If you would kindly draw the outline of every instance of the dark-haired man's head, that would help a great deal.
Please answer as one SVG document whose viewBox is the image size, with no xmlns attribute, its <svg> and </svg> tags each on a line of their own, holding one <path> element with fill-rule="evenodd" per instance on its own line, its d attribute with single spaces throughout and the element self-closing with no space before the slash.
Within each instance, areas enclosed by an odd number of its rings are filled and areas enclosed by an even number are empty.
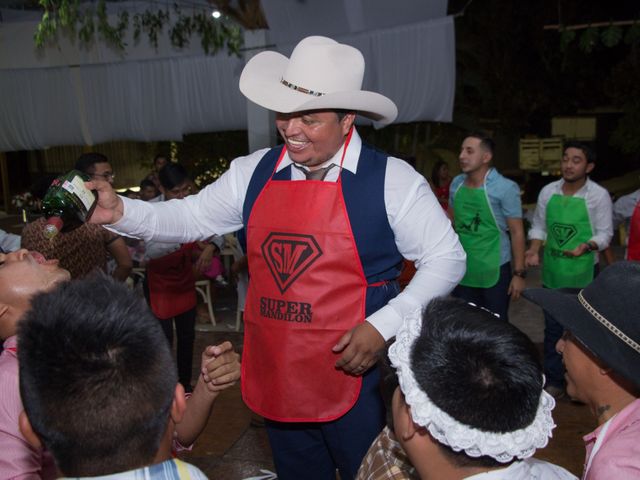
<svg viewBox="0 0 640 480">
<path fill-rule="evenodd" d="M 153 171 L 158 172 L 169 162 L 166 155 L 162 154 L 158 154 L 154 157 L 153 162 Z"/>
<path fill-rule="evenodd" d="M 125 286 L 104 276 L 95 276 L 88 279 L 62 284 L 56 290 L 34 297 L 31 309 L 19 326 L 20 389 L 26 415 L 20 422 L 26 438 L 37 444 L 38 438 L 53 455 L 60 470 L 66 476 L 98 476 L 131 470 L 169 458 L 173 421 L 178 421 L 184 409 L 184 392 L 178 384 L 172 357 L 161 329 L 142 299 Z"/>
<path fill-rule="evenodd" d="M 419 472 L 429 461 L 428 455 L 437 454 L 443 457 L 452 468 L 499 468 L 516 460 L 529 457 L 543 441 L 538 437 L 521 452 L 522 445 L 510 445 L 509 436 L 515 433 L 535 437 L 526 432 L 538 419 L 543 391 L 543 374 L 535 347 L 529 339 L 515 327 L 502 321 L 489 312 L 456 299 L 435 299 L 428 307 L 419 326 L 407 327 L 399 332 L 397 341 L 390 350 L 390 357 L 398 372 L 401 388 L 396 391 L 393 403 L 395 434 Z M 547 409 L 542 415 L 547 415 L 550 422 L 550 411 L 554 404 L 552 399 L 545 397 Z M 476 445 L 470 439 L 479 440 Z"/>
<path fill-rule="evenodd" d="M 595 167 L 596 156 L 594 151 L 588 144 L 577 141 L 567 141 L 564 146 L 564 151 L 561 166 L 562 176 L 565 182 L 572 183 L 581 182 L 585 182 L 587 176 Z"/>
<path fill-rule="evenodd" d="M 115 175 L 107 157 L 105 155 L 95 152 L 81 154 L 76 163 L 74 168 L 92 177 L 92 179 L 105 180 L 112 184 L 114 180 Z"/>
<path fill-rule="evenodd" d="M 462 172 L 468 175 L 478 175 L 483 177 L 490 167 L 490 164 L 494 154 L 495 144 L 491 137 L 486 133 L 482 131 L 474 131 L 466 136 L 462 144 L 459 156 L 459 161 Z"/>
<path fill-rule="evenodd" d="M 164 195 L 167 200 L 183 198 L 193 193 L 193 183 L 188 174 L 187 170 L 180 163 L 167 163 L 159 172 L 158 177 L 161 185 L 164 190 Z"/>
<path fill-rule="evenodd" d="M 143 179 L 140 183 L 140 189 L 139 191 L 140 199 L 147 201 L 156 197 L 161 193 L 157 189 L 153 181 L 149 179 Z"/>
</svg>

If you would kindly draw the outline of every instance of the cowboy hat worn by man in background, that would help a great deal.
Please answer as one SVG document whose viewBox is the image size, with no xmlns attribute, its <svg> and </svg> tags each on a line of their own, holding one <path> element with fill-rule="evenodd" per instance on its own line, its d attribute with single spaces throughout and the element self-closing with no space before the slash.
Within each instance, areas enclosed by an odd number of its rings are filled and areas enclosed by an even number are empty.
<svg viewBox="0 0 640 480">
<path fill-rule="evenodd" d="M 557 345 L 558 352 L 562 355 L 566 371 L 565 377 L 568 395 L 587 404 L 597 418 L 599 428 L 584 437 L 586 451 L 585 470 L 582 478 L 589 480 L 606 479 L 624 480 L 640 478 L 640 358 L 640 262 L 620 262 L 607 267 L 592 283 L 582 290 L 577 296 L 550 289 L 538 289 L 526 290 L 523 295 L 550 313 L 567 330 Z"/>
<path fill-rule="evenodd" d="M 116 196 L 105 182 L 92 182 L 99 192 L 99 203 L 90 221 L 113 224 L 116 230 L 146 239 L 187 242 L 246 228 L 250 283 L 246 303 L 242 387 L 244 400 L 251 409 L 265 418 L 279 479 L 334 479 L 337 468 L 343 480 L 353 478 L 371 442 L 383 427 L 384 414 L 377 383 L 376 354 L 394 334 L 408 313 L 427 304 L 431 298 L 449 293 L 465 272 L 465 255 L 447 217 L 423 177 L 403 161 L 389 156 L 363 143 L 354 126 L 356 111 L 382 125 L 392 122 L 398 113 L 393 101 L 379 94 L 361 90 L 365 64 L 359 50 L 324 37 L 306 37 L 295 47 L 290 59 L 276 52 L 263 52 L 250 59 L 240 76 L 240 89 L 249 100 L 276 112 L 276 126 L 285 144 L 234 160 L 225 175 L 195 196 L 155 205 Z M 417 263 L 417 275 L 400 295 L 395 282 L 404 257 Z"/>
</svg>

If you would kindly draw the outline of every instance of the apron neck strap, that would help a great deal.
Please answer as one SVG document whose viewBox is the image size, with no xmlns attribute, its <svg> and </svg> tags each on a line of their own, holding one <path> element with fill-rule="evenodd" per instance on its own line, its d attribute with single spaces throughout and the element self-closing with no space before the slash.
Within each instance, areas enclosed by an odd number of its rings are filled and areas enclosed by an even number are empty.
<svg viewBox="0 0 640 480">
<path fill-rule="evenodd" d="M 353 135 L 354 127 L 352 126 L 349 131 L 347 135 L 344 143 L 343 150 L 341 158 L 339 167 L 341 172 L 343 164 L 347 149 Z M 287 150 L 285 144 L 281 151 L 273 171 L 272 176 L 276 173 L 279 166 Z M 341 179 L 340 173 L 338 177 L 338 183 Z"/>
</svg>

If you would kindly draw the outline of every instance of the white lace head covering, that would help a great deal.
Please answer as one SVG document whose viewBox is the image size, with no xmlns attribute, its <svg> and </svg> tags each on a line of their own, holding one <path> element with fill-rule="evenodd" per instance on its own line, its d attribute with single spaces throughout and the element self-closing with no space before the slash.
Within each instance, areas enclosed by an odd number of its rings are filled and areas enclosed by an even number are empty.
<svg viewBox="0 0 640 480">
<path fill-rule="evenodd" d="M 412 419 L 417 424 L 428 429 L 429 433 L 438 441 L 458 452 L 463 450 L 468 456 L 476 458 L 487 455 L 502 463 L 507 463 L 515 458 L 524 459 L 532 456 L 537 449 L 546 446 L 555 426 L 551 413 L 555 405 L 555 400 L 546 392 L 542 390 L 535 418 L 531 424 L 524 428 L 506 433 L 486 431 L 461 423 L 436 406 L 418 384 L 413 374 L 410 357 L 414 342 L 421 332 L 422 313 L 418 310 L 406 320 L 396 335 L 396 342 L 389 348 L 389 358 L 396 369 L 400 387 L 411 410 Z"/>
</svg>

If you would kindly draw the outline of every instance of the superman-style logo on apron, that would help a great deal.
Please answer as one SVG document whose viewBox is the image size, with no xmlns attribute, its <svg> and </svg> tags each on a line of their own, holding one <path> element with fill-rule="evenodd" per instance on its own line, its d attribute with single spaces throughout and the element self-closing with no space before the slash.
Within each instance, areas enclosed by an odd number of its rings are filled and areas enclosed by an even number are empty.
<svg viewBox="0 0 640 480">
<path fill-rule="evenodd" d="M 262 254 L 281 293 L 284 293 L 301 274 L 323 254 L 318 244 L 312 235 L 271 232 L 261 246 Z"/>
<path fill-rule="evenodd" d="M 575 226 L 566 224 L 554 223 L 551 227 L 551 231 L 556 241 L 560 247 L 562 247 L 577 234 L 577 230 Z"/>
</svg>

